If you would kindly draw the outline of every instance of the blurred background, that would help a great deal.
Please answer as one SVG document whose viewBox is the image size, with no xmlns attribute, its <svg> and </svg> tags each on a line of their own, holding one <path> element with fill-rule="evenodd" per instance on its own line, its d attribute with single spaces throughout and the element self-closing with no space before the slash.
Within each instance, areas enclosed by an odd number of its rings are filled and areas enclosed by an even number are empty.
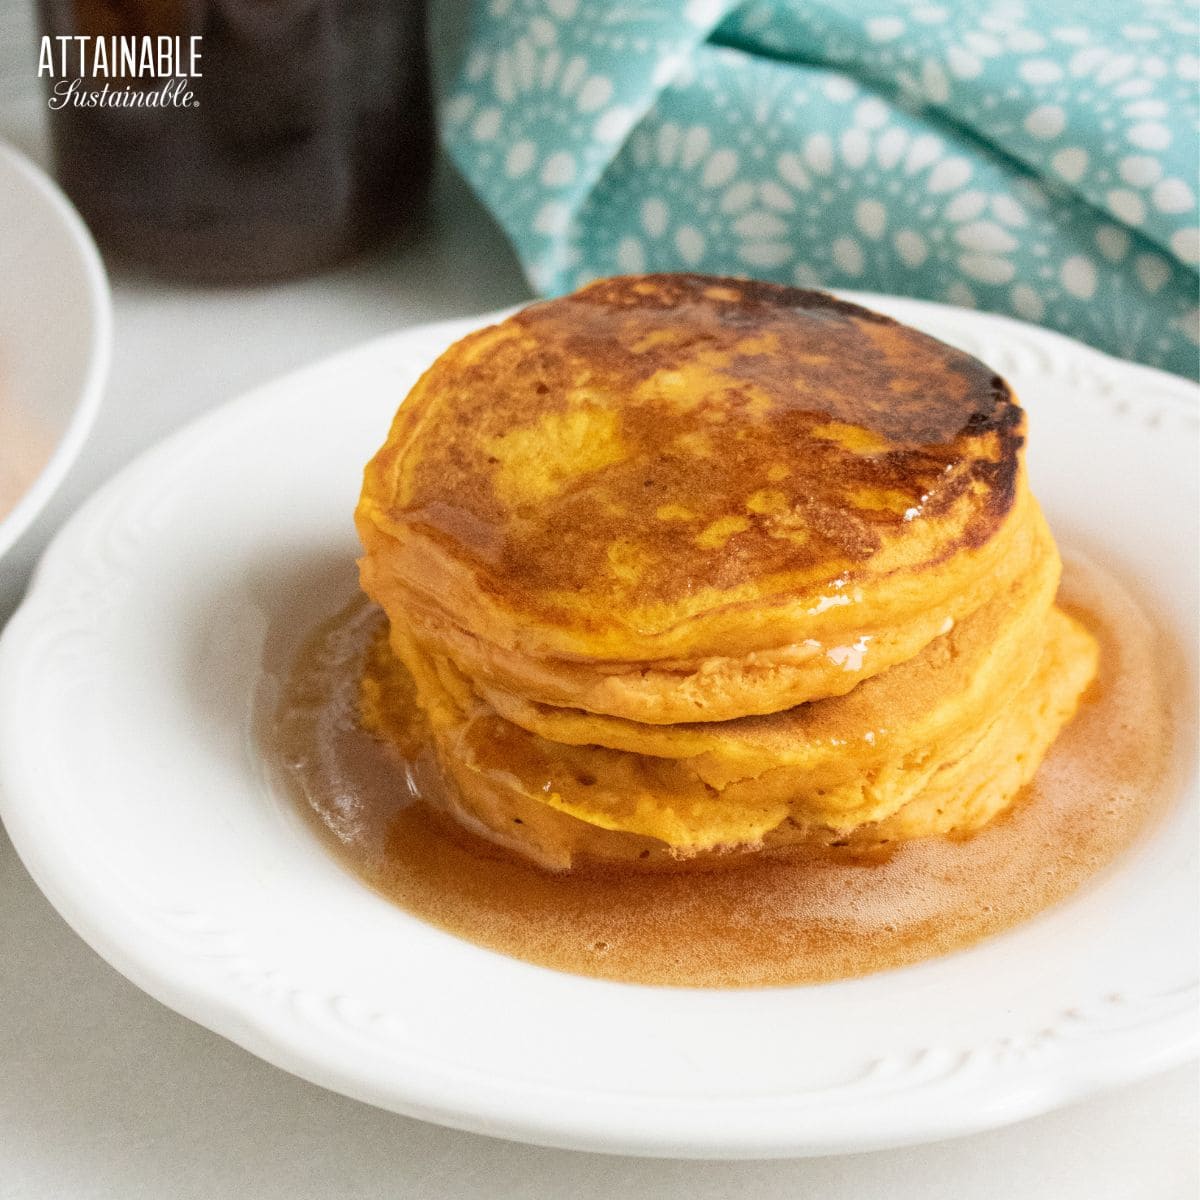
<svg viewBox="0 0 1200 1200">
<path fill-rule="evenodd" d="M 258 381 L 399 325 L 562 293 L 604 274 L 661 270 L 746 274 L 793 283 L 910 295 L 1037 322 L 1114 354 L 1195 378 L 1200 368 L 1197 196 L 1200 51 L 1196 6 L 1186 0 L 873 0 L 431 0 L 0 0 L 0 137 L 52 173 L 83 216 L 118 287 L 111 399 L 65 489 L 5 561 L 0 576 L 0 620 L 16 603 L 37 553 L 68 510 L 127 458 L 203 408 Z M 170 52 L 146 71 L 97 64 L 94 49 L 149 35 Z M 16 422 L 0 421 L 0 476 L 29 479 L 48 449 L 15 464 Z M 13 287 L 0 302 L 24 304 Z"/>
<path fill-rule="evenodd" d="M 650 0 L 616 5 L 585 0 L 436 0 L 429 6 L 385 0 L 173 0 L 40 0 L 38 32 L 54 37 L 164 36 L 201 52 L 195 78 L 185 60 L 133 80 L 143 99 L 175 76 L 190 100 L 161 107 L 84 107 L 79 97 L 108 81 L 76 56 L 38 65 L 40 89 L 20 88 L 22 101 L 49 110 L 49 143 L 56 174 L 111 259 L 167 278 L 249 283 L 314 273 L 417 231 L 423 214 L 447 211 L 443 191 L 425 208 L 435 137 L 507 237 L 534 292 L 556 295 L 606 273 L 688 269 L 911 295 L 1008 314 L 1059 329 L 1119 356 L 1194 375 L 1200 338 L 1197 212 L 1197 7 L 1179 0 L 1057 0 L 1035 5 L 1016 0 L 875 0 Z M 28 37 L 6 38 L 10 88 L 32 74 Z"/>
<path fill-rule="evenodd" d="M 308 260 L 293 271 L 285 254 L 276 261 L 277 279 L 263 267 L 258 282 L 214 282 L 222 269 L 236 276 L 240 265 L 235 255 L 216 253 L 207 282 L 197 282 L 169 252 L 137 257 L 125 246 L 100 245 L 113 291 L 112 365 L 94 427 L 70 473 L 32 525 L 0 561 L 0 626 L 16 606 L 38 556 L 52 535 L 83 499 L 137 453 L 207 409 L 259 383 L 362 341 L 414 323 L 496 309 L 532 295 L 502 229 L 445 157 L 435 154 L 427 182 L 394 215 L 394 228 L 375 226 L 361 242 L 324 243 L 328 258 L 320 268 Z M 56 165 L 47 79 L 37 77 L 41 14 L 31 0 L 0 0 L 0 144 L 6 143 L 53 175 Z M 467 6 L 451 2 L 429 12 L 433 66 L 457 60 L 466 31 Z M 91 186 L 127 203 L 136 203 L 140 181 L 155 182 L 155 160 L 139 166 L 134 158 L 133 178 L 103 162 Z M 20 243 L 29 236 L 0 195 L 0 243 Z M 304 203 L 304 179 L 293 190 L 267 188 L 257 194 L 270 220 L 272 203 Z M 296 7 L 279 0 L 272 4 L 208 5 L 265 14 L 257 40 L 271 42 L 269 11 Z M 187 218 L 188 189 L 181 188 L 174 213 L 142 209 L 142 220 Z M 72 323 L 83 296 L 65 297 L 52 319 L 63 328 Z M 286 121 L 293 90 L 284 81 L 267 109 Z M 160 6 L 115 3 L 98 7 L 144 19 Z M 246 173 L 248 178 L 269 175 L 272 155 L 266 152 Z M 414 127 L 429 139 L 427 95 Z M 180 152 L 168 138 L 157 154 L 179 153 L 187 170 L 187 137 Z M 416 151 L 422 180 L 433 139 Z M 411 61 L 414 46 L 405 40 L 396 50 Z M 425 63 L 424 37 L 418 33 L 415 54 Z M 295 153 L 295 139 L 282 138 L 283 154 Z M 420 4 L 388 6 L 424 12 Z M 10 392 L 5 398 L 14 407 L 23 400 Z M 0 438 L 0 468 L 7 449 Z M 334 10 L 355 9 L 336 0 Z M 200 205 L 199 220 L 213 217 Z M 13 278 L 13 290 L 29 291 Z"/>
</svg>

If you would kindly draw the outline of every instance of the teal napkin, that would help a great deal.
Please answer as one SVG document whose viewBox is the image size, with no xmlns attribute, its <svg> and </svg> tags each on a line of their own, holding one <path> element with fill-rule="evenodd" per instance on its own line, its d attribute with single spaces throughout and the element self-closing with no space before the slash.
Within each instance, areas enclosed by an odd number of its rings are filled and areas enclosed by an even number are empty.
<svg viewBox="0 0 1200 1200">
<path fill-rule="evenodd" d="M 746 274 L 812 286 L 854 287 L 917 296 L 1011 314 L 1065 331 L 1115 354 L 1194 375 L 1200 338 L 1197 209 L 1197 25 L 1192 3 L 1133 3 L 1126 0 L 873 0 L 504 0 L 477 0 L 467 53 L 439 108 L 443 138 L 453 158 L 506 230 L 536 291 L 557 295 L 601 275 L 659 269 Z"/>
</svg>

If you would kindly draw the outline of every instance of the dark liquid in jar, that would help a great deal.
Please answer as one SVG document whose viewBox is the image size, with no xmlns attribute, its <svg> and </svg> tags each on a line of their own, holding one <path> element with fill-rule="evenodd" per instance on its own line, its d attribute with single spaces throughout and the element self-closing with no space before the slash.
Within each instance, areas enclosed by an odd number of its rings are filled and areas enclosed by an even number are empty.
<svg viewBox="0 0 1200 1200">
<path fill-rule="evenodd" d="M 285 790 L 336 856 L 371 888 L 410 913 L 483 947 L 558 970 L 634 983 L 718 987 L 810 984 L 897 967 L 963 948 L 1017 924 L 1069 896 L 1132 844 L 1171 795 L 1167 768 L 1173 736 L 1162 664 L 1171 660 L 1153 625 L 1116 581 L 1092 564 L 1068 563 L 1059 602 L 1091 628 L 1101 643 L 1101 674 L 1024 793 L 1007 813 L 967 839 L 926 838 L 902 844 L 885 857 L 860 857 L 834 849 L 782 851 L 753 857 L 737 869 L 669 874 L 552 873 L 531 865 L 448 822 L 423 796 L 432 781 L 416 745 L 408 761 L 357 728 L 356 710 L 360 661 L 383 614 L 360 600 L 317 631 L 291 666 L 277 700 L 264 701 L 260 715 L 261 740 Z"/>
<path fill-rule="evenodd" d="M 422 0 L 40 0 L 42 30 L 49 35 L 200 37 L 200 77 L 185 80 L 197 103 L 187 107 L 80 107 L 68 102 L 49 114 L 59 180 L 104 248 L 118 259 L 176 277 L 207 281 L 255 281 L 324 268 L 412 221 L 419 213 L 428 180 L 432 141 Z M 158 91 L 167 80 L 161 78 L 81 78 L 81 87 Z"/>
</svg>

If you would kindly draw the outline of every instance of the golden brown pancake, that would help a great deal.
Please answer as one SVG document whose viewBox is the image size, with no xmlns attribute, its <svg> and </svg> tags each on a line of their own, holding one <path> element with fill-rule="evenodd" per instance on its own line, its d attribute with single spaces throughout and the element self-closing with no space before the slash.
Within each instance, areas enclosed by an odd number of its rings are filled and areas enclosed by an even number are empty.
<svg viewBox="0 0 1200 1200">
<path fill-rule="evenodd" d="M 393 625 L 390 643 L 402 646 L 403 666 L 384 645 L 374 653 L 366 677 L 374 691 L 363 698 L 367 726 L 401 738 L 381 696 L 407 687 L 388 678 L 410 670 L 443 769 L 469 791 L 479 786 L 462 771 L 501 783 L 503 787 L 601 828 L 653 837 L 683 854 L 758 843 L 785 819 L 844 832 L 891 817 L 945 764 L 960 759 L 1028 683 L 1042 653 L 1047 618 L 1059 578 L 1059 559 L 1048 534 L 1042 565 L 906 662 L 863 682 L 849 694 L 770 715 L 680 727 L 610 725 L 602 738 L 542 737 L 512 722 L 446 659 L 432 659 Z M 575 714 L 588 728 L 589 714 Z"/>
<path fill-rule="evenodd" d="M 683 275 L 616 278 L 528 309 L 451 347 L 417 383 L 367 470 L 356 520 L 364 547 L 361 582 L 389 618 L 361 682 L 362 723 L 432 771 L 431 796 L 462 823 L 550 868 L 624 863 L 644 869 L 731 861 L 766 849 L 849 840 L 854 846 L 973 830 L 1009 803 L 1032 774 L 1096 670 L 1095 641 L 1053 605 L 1060 572 L 1059 554 L 1023 473 L 1023 415 L 1004 382 L 977 360 L 891 320 L 825 295 L 771 284 Z"/>
<path fill-rule="evenodd" d="M 577 764 L 598 748 L 679 761 L 704 786 L 718 789 L 787 769 L 777 780 L 782 791 L 876 767 L 885 758 L 907 755 L 963 732 L 977 731 L 1025 681 L 1040 650 L 1043 626 L 1058 584 L 1061 563 L 1047 531 L 1037 567 L 907 661 L 862 683 L 848 694 L 769 715 L 671 726 L 644 725 L 565 708 L 535 705 L 465 678 L 447 659 L 427 655 L 394 626 L 392 640 L 418 680 L 429 680 L 429 690 L 421 695 L 423 707 L 435 709 L 435 724 L 460 725 L 465 715 L 483 707 L 546 742 L 578 748 Z"/>
<path fill-rule="evenodd" d="M 541 704 L 562 705 L 645 723 L 724 720 L 848 692 L 857 682 L 910 657 L 1029 565 L 1037 512 L 1021 476 L 1022 414 L 1003 381 L 976 359 L 887 318 L 820 293 L 756 282 L 676 275 L 601 280 L 570 297 L 538 304 L 451 347 L 416 385 L 367 471 L 356 519 L 364 547 L 362 586 L 389 614 L 468 675 Z"/>
<path fill-rule="evenodd" d="M 941 639 L 922 654 L 923 661 L 898 667 L 856 689 L 875 691 L 846 716 L 848 733 L 867 711 L 892 713 L 893 729 L 872 746 L 859 737 L 805 776 L 783 768 L 718 790 L 698 780 L 688 763 L 599 748 L 558 746 L 507 722 L 461 688 L 453 696 L 429 661 L 416 656 L 416 684 L 382 637 L 376 642 L 363 683 L 363 724 L 409 753 L 423 740 L 435 750 L 439 781 L 428 792 L 466 826 L 554 870 L 604 862 L 660 870 L 694 859 L 701 868 L 714 854 L 722 860 L 772 847 L 852 840 L 863 848 L 907 838 L 972 832 L 1009 804 L 1030 778 L 1096 672 L 1097 647 L 1090 633 L 1058 609 L 1042 610 L 1033 630 L 1012 620 L 1007 631 L 1033 632 L 1033 639 L 1018 653 L 1007 639 L 992 651 L 973 643 L 986 640 L 979 625 L 965 637 Z M 981 667 L 998 689 L 982 720 L 946 723 L 922 744 L 903 726 L 921 721 L 920 704 L 931 679 L 961 658 L 954 676 Z M 766 719 L 788 724 L 798 740 L 820 741 L 825 726 L 840 714 L 818 713 L 832 700 Z"/>
<path fill-rule="evenodd" d="M 939 636 L 916 655 L 881 674 L 870 677 L 847 693 L 795 709 L 806 713 L 806 729 L 822 728 L 824 746 L 861 741 L 861 733 L 890 725 L 893 740 L 904 722 L 886 719 L 900 707 L 920 715 L 921 723 L 910 726 L 914 738 L 926 738 L 948 721 L 977 723 L 998 698 L 998 673 L 1039 642 L 1041 624 L 1053 600 L 1061 572 L 1060 558 L 1049 531 L 1040 515 L 1034 524 L 1035 550 L 1024 573 L 1011 583 L 998 583 L 990 599 L 959 622 L 945 621 Z M 771 766 L 787 764 L 810 769 L 814 762 L 812 741 L 778 713 L 722 721 L 650 725 L 566 707 L 538 704 L 475 676 L 469 686 L 501 716 L 549 741 L 578 746 L 593 744 L 634 753 L 689 760 L 704 781 L 718 787 Z M 870 759 L 873 743 L 859 750 Z"/>
</svg>

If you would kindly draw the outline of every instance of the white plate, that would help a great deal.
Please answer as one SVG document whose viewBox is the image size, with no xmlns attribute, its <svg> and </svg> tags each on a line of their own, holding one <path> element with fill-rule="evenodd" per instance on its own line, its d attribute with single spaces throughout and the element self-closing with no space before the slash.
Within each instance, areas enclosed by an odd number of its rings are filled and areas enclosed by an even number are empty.
<svg viewBox="0 0 1200 1200">
<path fill-rule="evenodd" d="M 1013 931 L 960 954 L 863 979 L 807 988 L 723 992 L 636 987 L 563 975 L 487 952 L 423 924 L 371 893 L 331 859 L 287 801 L 273 794 L 248 729 L 267 629 L 295 640 L 354 591 L 352 511 L 364 461 L 382 439 L 394 408 L 421 369 L 476 320 L 408 330 L 277 382 L 208 416 L 148 454 L 104 488 L 57 538 L 0 646 L 0 789 L 7 829 L 34 878 L 74 928 L 118 969 L 163 1002 L 287 1070 L 371 1103 L 452 1126 L 558 1146 L 661 1155 L 752 1157 L 852 1151 L 934 1139 L 1001 1125 L 1179 1062 L 1196 1051 L 1196 796 L 1193 776 L 1166 818 L 1128 856 L 1068 902 Z M 1186 654 L 1196 652 L 1196 398 L 1185 381 L 1111 360 L 1060 337 L 1012 322 L 915 302 L 866 299 L 979 354 L 1012 380 L 1031 411 L 1033 481 L 1062 539 L 1102 556 L 1147 597 Z"/>
<path fill-rule="evenodd" d="M 85 225 L 59 189 L 29 160 L 0 142 L 0 443 L 0 492 L 5 491 L 14 455 L 21 455 L 21 476 L 30 480 L 14 508 L 0 495 L 0 557 L 8 550 L 50 498 L 78 454 L 95 418 L 109 366 L 112 331 L 110 295 L 104 268 Z"/>
</svg>

